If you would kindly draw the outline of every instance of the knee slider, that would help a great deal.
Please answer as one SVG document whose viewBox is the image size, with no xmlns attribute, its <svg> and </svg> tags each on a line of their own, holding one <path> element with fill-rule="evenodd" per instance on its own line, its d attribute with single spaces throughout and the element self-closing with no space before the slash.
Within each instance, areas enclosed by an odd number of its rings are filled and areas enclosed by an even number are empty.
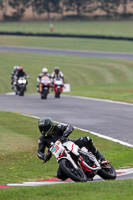
<svg viewBox="0 0 133 200">
<path fill-rule="evenodd" d="M 93 142 L 92 137 L 91 139 L 88 135 L 87 139 L 88 141 Z"/>
<path fill-rule="evenodd" d="M 95 150 L 93 143 L 93 140 L 89 137 L 84 137 L 84 142 L 85 146 L 89 151 L 94 149 Z"/>
<path fill-rule="evenodd" d="M 92 139 L 89 137 L 83 137 L 83 139 L 82 139 L 86 147 L 87 146 L 92 144 Z"/>
</svg>

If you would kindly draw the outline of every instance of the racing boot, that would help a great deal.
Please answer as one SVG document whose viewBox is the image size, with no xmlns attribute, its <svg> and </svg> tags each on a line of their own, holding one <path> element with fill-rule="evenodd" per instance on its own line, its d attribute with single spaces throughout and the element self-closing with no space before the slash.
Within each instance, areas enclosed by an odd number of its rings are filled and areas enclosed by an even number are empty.
<svg viewBox="0 0 133 200">
<path fill-rule="evenodd" d="M 105 160 L 105 156 L 103 155 L 96 149 L 96 152 L 94 154 L 98 160 L 102 161 L 101 162 Z"/>
</svg>

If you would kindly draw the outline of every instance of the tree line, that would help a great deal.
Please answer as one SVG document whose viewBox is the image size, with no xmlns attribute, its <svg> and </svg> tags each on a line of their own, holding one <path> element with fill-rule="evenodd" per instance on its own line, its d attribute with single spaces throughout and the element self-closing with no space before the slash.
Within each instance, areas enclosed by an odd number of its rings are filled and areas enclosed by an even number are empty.
<svg viewBox="0 0 133 200">
<path fill-rule="evenodd" d="M 69 13 L 70 11 L 73 13 L 77 13 L 74 15 L 79 17 L 79 18 L 88 14 L 94 15 L 96 11 L 98 11 L 104 13 L 104 16 L 109 17 L 115 17 L 119 16 L 124 17 L 133 16 L 133 0 L 0 0 L 0 10 L 3 20 L 20 20 L 24 15 L 26 10 L 30 7 L 32 8 L 33 17 L 34 19 L 35 13 L 39 15 L 46 13 L 47 13 L 47 17 L 49 20 L 51 12 L 52 13 L 56 13 L 60 14 L 61 18 L 64 16 L 64 13 Z M 7 12 L 8 7 L 12 8 L 12 13 L 9 15 Z M 130 12 L 128 9 L 129 5 L 130 7 Z"/>
</svg>

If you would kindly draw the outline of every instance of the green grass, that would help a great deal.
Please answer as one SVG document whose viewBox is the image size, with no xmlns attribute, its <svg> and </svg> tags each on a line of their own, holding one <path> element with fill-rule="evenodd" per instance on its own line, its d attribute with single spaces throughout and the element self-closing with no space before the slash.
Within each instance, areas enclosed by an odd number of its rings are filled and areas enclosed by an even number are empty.
<svg viewBox="0 0 133 200">
<path fill-rule="evenodd" d="M 128 52 L 132 53 L 133 51 L 133 42 L 131 41 L 122 41 L 95 39 L 89 39 L 69 38 L 64 38 L 44 37 L 38 37 L 10 36 L 4 36 L 0 35 L 0 45 L 15 46 L 25 46 L 36 47 L 47 48 L 66 49 L 86 50 L 93 51 L 106 51 L 111 52 L 109 51 L 116 52 Z"/>
<path fill-rule="evenodd" d="M 86 22 L 82 22 L 76 21 L 78 22 L 73 21 L 75 22 L 53 22 L 54 29 L 54 33 L 71 34 L 77 34 L 96 35 L 116 36 L 118 36 L 133 37 L 133 22 L 131 21 L 117 21 L 113 22 L 109 21 L 100 21 Z M 19 31 L 23 32 L 42 33 L 50 33 L 50 23 L 48 22 L 15 22 L 5 23 L 1 22 L 0 25 L 0 31 L 8 31 L 12 32 Z"/>
<path fill-rule="evenodd" d="M 72 200 L 70 199 L 79 200 L 97 200 L 95 199 L 104 200 L 126 200 L 128 196 L 128 200 L 132 200 L 133 192 L 132 187 L 133 181 L 131 180 L 125 180 L 123 181 L 107 181 L 99 182 L 79 183 L 66 184 L 56 185 L 47 186 L 29 187 L 21 187 L 11 188 L 1 189 L 1 196 L 3 200 L 24 200 L 22 199 L 31 200 L 54 200 L 52 199 L 59 200 Z"/>
<path fill-rule="evenodd" d="M 1 162 L 0 169 L 0 185 L 9 183 L 13 183 L 42 180 L 43 179 L 56 178 L 56 171 L 58 167 L 57 161 L 54 157 L 48 162 L 42 165 L 42 160 L 38 159 L 36 154 L 37 152 L 37 145 L 40 134 L 38 128 L 38 120 L 30 117 L 23 116 L 19 114 L 15 113 L 4 112 L 0 112 L 0 118 L 2 119 L 0 122 L 0 164 Z M 84 136 L 89 136 L 93 138 L 94 144 L 99 150 L 103 154 L 106 156 L 106 159 L 110 160 L 115 169 L 127 167 L 133 167 L 133 159 L 132 161 L 133 148 L 123 146 L 118 143 L 114 143 L 105 139 L 94 136 L 89 133 L 86 133 L 82 131 L 75 129 L 74 132 L 70 136 L 71 139 L 75 139 Z"/>
<path fill-rule="evenodd" d="M 131 60 L 108 59 L 100 58 L 88 58 L 68 56 L 61 56 L 49 55 L 35 54 L 25 53 L 1 52 L 0 57 L 0 82 L 3 84 L 0 84 L 0 93 L 12 92 L 10 82 L 10 75 L 13 69 L 13 65 L 18 65 L 23 66 L 25 71 L 30 75 L 29 82 L 27 87 L 28 89 L 27 93 L 36 93 L 36 79 L 38 75 L 41 71 L 43 67 L 47 67 L 50 73 L 52 72 L 55 66 L 59 66 L 64 73 L 65 77 L 65 82 L 70 83 L 71 87 L 71 92 L 67 94 L 99 98 L 116 100 L 128 102 L 133 102 L 133 61 Z"/>
</svg>

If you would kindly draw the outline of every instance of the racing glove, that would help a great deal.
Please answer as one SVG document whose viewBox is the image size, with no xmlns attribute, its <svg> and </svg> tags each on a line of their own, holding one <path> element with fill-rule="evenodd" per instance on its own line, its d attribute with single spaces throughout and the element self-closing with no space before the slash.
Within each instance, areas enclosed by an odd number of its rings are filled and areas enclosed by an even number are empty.
<svg viewBox="0 0 133 200">
<path fill-rule="evenodd" d="M 68 137 L 70 134 L 71 133 L 73 132 L 74 128 L 72 125 L 68 125 L 66 129 L 63 133 L 64 138 L 65 137 Z"/>
<path fill-rule="evenodd" d="M 49 159 L 50 161 L 50 159 L 52 155 L 50 151 L 49 153 L 44 155 L 43 163 L 46 163 Z"/>
<path fill-rule="evenodd" d="M 63 143 L 67 141 L 69 139 L 67 137 L 63 136 L 58 140 L 62 141 L 60 142 Z"/>
</svg>

